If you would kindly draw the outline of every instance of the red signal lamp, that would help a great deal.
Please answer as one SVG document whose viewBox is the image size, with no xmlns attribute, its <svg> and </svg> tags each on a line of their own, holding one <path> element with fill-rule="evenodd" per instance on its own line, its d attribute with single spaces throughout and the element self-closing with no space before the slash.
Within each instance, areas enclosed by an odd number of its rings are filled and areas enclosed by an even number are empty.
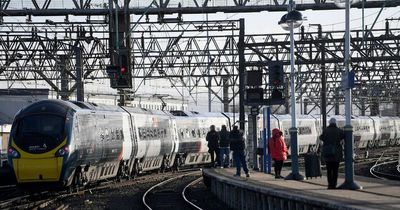
<svg viewBox="0 0 400 210">
<path fill-rule="evenodd" d="M 124 74 L 127 72 L 127 68 L 125 67 L 121 67 L 120 70 L 121 73 Z"/>
<path fill-rule="evenodd" d="M 276 85 L 280 85 L 281 81 L 279 80 L 274 80 L 273 83 L 273 85 L 278 86 Z"/>
</svg>

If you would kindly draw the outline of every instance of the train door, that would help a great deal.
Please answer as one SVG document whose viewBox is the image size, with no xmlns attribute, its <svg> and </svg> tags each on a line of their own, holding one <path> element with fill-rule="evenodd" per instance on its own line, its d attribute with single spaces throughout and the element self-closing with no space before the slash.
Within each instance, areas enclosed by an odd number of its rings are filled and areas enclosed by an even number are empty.
<svg viewBox="0 0 400 210">
<path fill-rule="evenodd" d="M 132 141 L 133 139 L 131 135 L 132 133 L 132 129 L 130 115 L 126 113 L 123 113 L 122 116 L 122 121 L 123 141 L 122 159 L 125 160 L 126 160 L 130 159 L 132 152 L 133 147 L 132 145 L 133 141 Z"/>
<path fill-rule="evenodd" d="M 177 153 L 179 148 L 179 143 L 178 132 L 177 128 L 176 119 L 172 117 L 170 121 L 172 126 L 171 127 L 171 133 L 173 140 L 174 144 L 173 142 L 173 153 Z"/>
<path fill-rule="evenodd" d="M 135 116 L 134 116 L 129 113 L 130 114 L 129 123 L 129 128 L 131 135 L 132 144 L 132 148 L 131 157 L 136 157 L 138 154 L 138 136 L 137 129 L 135 121 Z"/>
<path fill-rule="evenodd" d="M 97 150 L 97 154 L 99 154 L 101 158 L 99 159 L 103 162 L 104 161 L 106 161 L 106 156 L 107 156 L 106 152 L 107 142 L 111 140 L 111 130 L 108 126 L 102 125 L 104 124 L 101 122 L 106 120 L 106 116 L 102 114 L 98 115 L 94 115 L 94 119 L 93 122 L 95 125 L 96 129 L 93 130 L 96 130 L 101 129 L 99 130 L 105 129 L 105 138 L 104 138 L 99 142 L 96 145 L 98 152 Z M 93 111 L 92 113 L 94 113 Z"/>
</svg>

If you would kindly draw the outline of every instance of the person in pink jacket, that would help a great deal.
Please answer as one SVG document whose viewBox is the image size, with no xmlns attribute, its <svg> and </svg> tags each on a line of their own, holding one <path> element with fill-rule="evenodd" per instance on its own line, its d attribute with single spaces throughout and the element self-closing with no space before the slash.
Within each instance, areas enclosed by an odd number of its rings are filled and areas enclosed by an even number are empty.
<svg viewBox="0 0 400 210">
<path fill-rule="evenodd" d="M 269 151 L 274 162 L 275 178 L 278 179 L 283 178 L 285 177 L 281 176 L 281 171 L 283 166 L 283 162 L 287 159 L 287 149 L 283 135 L 282 131 L 275 127 L 272 131 L 272 137 L 270 138 L 268 143 Z"/>
</svg>

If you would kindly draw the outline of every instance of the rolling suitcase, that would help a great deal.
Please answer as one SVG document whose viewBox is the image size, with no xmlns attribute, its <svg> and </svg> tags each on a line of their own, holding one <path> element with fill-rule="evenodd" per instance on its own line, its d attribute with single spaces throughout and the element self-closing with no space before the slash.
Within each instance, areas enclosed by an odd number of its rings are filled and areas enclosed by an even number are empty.
<svg viewBox="0 0 400 210">
<path fill-rule="evenodd" d="M 307 179 L 310 177 L 320 177 L 322 176 L 321 169 L 320 159 L 320 155 L 315 152 L 310 152 L 305 155 L 305 174 Z"/>
</svg>

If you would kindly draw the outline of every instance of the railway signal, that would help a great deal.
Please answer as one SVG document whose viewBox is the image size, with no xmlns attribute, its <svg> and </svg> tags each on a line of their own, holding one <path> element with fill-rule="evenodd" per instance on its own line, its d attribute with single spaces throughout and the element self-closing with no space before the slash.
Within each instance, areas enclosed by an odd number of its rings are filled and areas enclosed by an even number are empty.
<svg viewBox="0 0 400 210">
<path fill-rule="evenodd" d="M 128 56 L 129 51 L 126 49 L 119 49 L 118 61 L 120 65 L 115 65 L 107 66 L 106 70 L 108 75 L 109 75 L 110 81 L 110 86 L 113 88 L 118 88 L 116 89 L 125 88 L 132 88 L 132 78 L 129 60 L 129 54 Z"/>
<path fill-rule="evenodd" d="M 270 101 L 270 104 L 282 104 L 286 101 L 285 100 L 283 96 L 283 92 L 285 87 L 284 76 L 285 74 L 283 68 L 283 62 L 281 61 L 269 61 L 268 66 L 269 81 L 269 85 L 271 88 L 271 93 L 269 101 Z"/>
<path fill-rule="evenodd" d="M 284 77 L 283 62 L 281 61 L 269 61 L 268 69 L 269 73 L 269 82 L 270 86 L 276 87 L 281 86 L 284 84 Z"/>
</svg>

